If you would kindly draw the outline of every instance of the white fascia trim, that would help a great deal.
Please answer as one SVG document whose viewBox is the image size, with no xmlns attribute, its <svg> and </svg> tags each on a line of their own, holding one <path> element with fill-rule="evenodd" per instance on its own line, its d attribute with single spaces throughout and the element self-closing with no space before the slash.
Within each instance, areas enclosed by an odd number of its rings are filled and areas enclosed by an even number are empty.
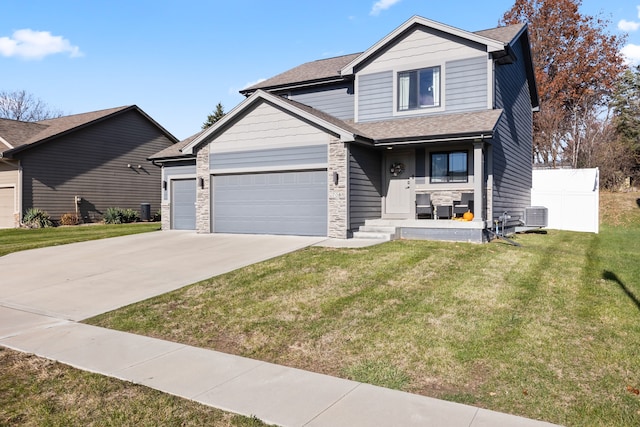
<svg viewBox="0 0 640 427">
<path fill-rule="evenodd" d="M 352 142 L 356 139 L 354 135 L 337 126 L 303 110 L 291 105 L 287 101 L 276 95 L 273 95 L 265 91 L 258 89 L 249 97 L 244 100 L 203 133 L 182 149 L 182 152 L 186 154 L 193 154 L 193 148 L 213 134 L 236 116 L 240 114 L 249 106 L 259 99 L 272 103 L 301 117 L 307 120 L 317 124 L 331 132 L 339 135 L 341 141 L 346 142 Z"/>
<path fill-rule="evenodd" d="M 242 174 L 255 173 L 276 172 L 298 171 L 315 170 L 326 170 L 328 167 L 327 163 L 320 163 L 316 164 L 308 164 L 290 165 L 284 166 L 282 165 L 258 167 L 232 168 L 227 168 L 211 169 L 209 173 L 213 175 L 232 174 Z"/>
<path fill-rule="evenodd" d="M 2 143 L 11 149 L 16 148 L 10 144 L 10 143 L 0 136 L 0 142 Z"/>
<path fill-rule="evenodd" d="M 486 46 L 489 53 L 500 51 L 505 49 L 505 44 L 501 42 L 482 36 L 451 26 L 425 18 L 416 15 L 411 18 L 382 39 L 368 49 L 341 70 L 341 75 L 345 76 L 354 74 L 354 68 L 367 59 L 414 24 L 418 24 L 462 38 L 482 44 Z"/>
</svg>

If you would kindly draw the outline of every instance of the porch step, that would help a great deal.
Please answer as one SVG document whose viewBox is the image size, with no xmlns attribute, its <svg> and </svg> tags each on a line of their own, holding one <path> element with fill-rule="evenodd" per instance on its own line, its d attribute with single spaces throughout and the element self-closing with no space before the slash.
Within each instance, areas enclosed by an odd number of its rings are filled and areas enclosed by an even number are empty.
<svg viewBox="0 0 640 427">
<path fill-rule="evenodd" d="M 371 239 L 383 240 L 388 241 L 395 240 L 397 237 L 396 227 L 392 226 L 376 225 L 365 225 L 360 227 L 359 226 L 359 231 L 354 232 L 354 238 Z"/>
</svg>

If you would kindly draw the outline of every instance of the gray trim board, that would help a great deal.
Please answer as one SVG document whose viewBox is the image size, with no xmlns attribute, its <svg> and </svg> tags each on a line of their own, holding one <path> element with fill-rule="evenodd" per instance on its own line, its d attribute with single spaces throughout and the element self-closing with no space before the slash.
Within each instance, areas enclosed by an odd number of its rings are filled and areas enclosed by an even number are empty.
<svg viewBox="0 0 640 427">
<path fill-rule="evenodd" d="M 328 160 L 328 149 L 327 145 L 311 145 L 288 148 L 282 148 L 263 150 L 258 150 L 218 153 L 213 152 L 210 156 L 210 167 L 212 174 L 219 170 L 238 169 L 247 169 L 270 168 L 276 167 L 284 169 L 295 169 L 296 166 L 312 164 L 319 165 L 326 165 Z"/>
</svg>

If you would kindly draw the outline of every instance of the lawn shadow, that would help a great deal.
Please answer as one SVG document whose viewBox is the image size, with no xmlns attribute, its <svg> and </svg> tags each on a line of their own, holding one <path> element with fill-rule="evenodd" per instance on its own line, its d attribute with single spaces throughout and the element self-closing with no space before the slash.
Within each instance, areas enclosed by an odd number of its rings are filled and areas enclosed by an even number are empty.
<svg viewBox="0 0 640 427">
<path fill-rule="evenodd" d="M 603 279 L 616 282 L 625 293 L 629 297 L 640 311 L 640 301 L 632 291 L 619 279 L 615 273 L 605 270 L 602 275 Z"/>
<path fill-rule="evenodd" d="M 638 198 L 637 200 L 636 198 L 636 203 L 638 206 L 639 208 L 640 206 L 640 198 Z"/>
</svg>

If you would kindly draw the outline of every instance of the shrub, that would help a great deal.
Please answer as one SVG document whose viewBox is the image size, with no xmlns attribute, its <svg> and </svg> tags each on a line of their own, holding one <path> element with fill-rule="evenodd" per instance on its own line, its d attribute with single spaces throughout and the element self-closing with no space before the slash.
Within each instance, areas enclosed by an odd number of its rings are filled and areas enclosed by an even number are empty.
<svg viewBox="0 0 640 427">
<path fill-rule="evenodd" d="M 26 211 L 23 217 L 23 224 L 30 228 L 42 228 L 53 227 L 53 222 L 52 222 L 48 213 L 39 209 L 35 208 L 31 208 Z"/>
<path fill-rule="evenodd" d="M 115 224 L 130 223 L 134 222 L 139 221 L 139 216 L 138 212 L 132 209 L 125 209 L 113 207 L 106 209 L 104 216 L 104 222 L 108 224 Z"/>
<path fill-rule="evenodd" d="M 60 223 L 60 225 L 78 225 L 80 222 L 78 215 L 74 213 L 66 213 L 61 216 Z"/>
</svg>

